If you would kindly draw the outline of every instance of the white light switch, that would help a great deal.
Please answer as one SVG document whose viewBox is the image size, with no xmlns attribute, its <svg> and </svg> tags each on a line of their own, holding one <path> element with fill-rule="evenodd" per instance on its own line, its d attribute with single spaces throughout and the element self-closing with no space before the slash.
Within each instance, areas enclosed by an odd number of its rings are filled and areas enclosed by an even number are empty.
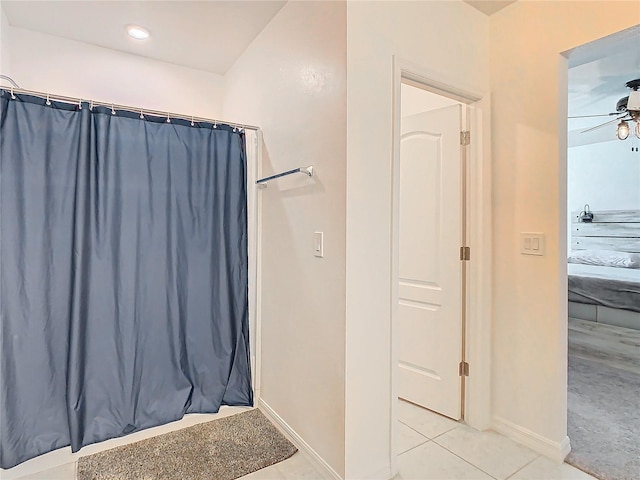
<svg viewBox="0 0 640 480">
<path fill-rule="evenodd" d="M 541 256 L 544 255 L 544 234 L 542 233 L 523 232 L 521 235 L 521 254 L 528 255 L 537 255 Z"/>
<path fill-rule="evenodd" d="M 323 258 L 323 232 L 314 232 L 314 256 L 318 257 Z"/>
</svg>

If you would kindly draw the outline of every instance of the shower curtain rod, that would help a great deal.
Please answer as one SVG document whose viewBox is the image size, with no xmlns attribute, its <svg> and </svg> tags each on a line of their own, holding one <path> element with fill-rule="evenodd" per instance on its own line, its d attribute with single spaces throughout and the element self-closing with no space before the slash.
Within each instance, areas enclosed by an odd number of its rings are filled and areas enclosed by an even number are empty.
<svg viewBox="0 0 640 480">
<path fill-rule="evenodd" d="M 28 90 L 14 87 L 0 86 L 0 88 L 6 90 L 12 94 L 16 93 L 30 95 L 50 100 L 79 105 L 82 102 L 88 103 L 93 106 L 101 106 L 110 108 L 113 110 L 122 110 L 145 115 L 145 114 L 162 117 L 178 119 L 194 122 L 204 122 L 223 125 L 227 125 L 236 128 L 241 129 L 258 131 L 260 128 L 256 126 L 239 123 L 181 114 L 135 107 L 127 106 L 104 102 L 99 102 L 94 100 L 69 97 L 41 92 Z M 9 81 L 15 83 L 12 79 L 2 74 L 1 78 Z"/>
<path fill-rule="evenodd" d="M 19 88 L 19 86 L 11 77 L 4 75 L 0 75 L 0 79 L 2 79 L 6 80 L 11 83 L 13 87 L 18 88 Z"/>
</svg>

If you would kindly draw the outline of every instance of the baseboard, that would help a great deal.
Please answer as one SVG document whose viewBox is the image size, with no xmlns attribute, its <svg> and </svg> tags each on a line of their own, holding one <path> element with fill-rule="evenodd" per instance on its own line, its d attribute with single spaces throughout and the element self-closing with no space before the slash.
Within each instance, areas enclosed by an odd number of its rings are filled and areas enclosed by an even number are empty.
<svg viewBox="0 0 640 480">
<path fill-rule="evenodd" d="M 569 437 L 565 436 L 562 442 L 555 442 L 523 427 L 501 418 L 494 416 L 492 419 L 492 429 L 550 459 L 558 463 L 562 463 L 571 450 Z"/>
<path fill-rule="evenodd" d="M 315 450 L 294 430 L 262 399 L 258 400 L 258 408 L 263 412 L 265 416 L 280 428 L 283 433 L 297 448 L 305 453 L 316 467 L 323 475 L 328 480 L 342 480 L 342 478 Z"/>
</svg>

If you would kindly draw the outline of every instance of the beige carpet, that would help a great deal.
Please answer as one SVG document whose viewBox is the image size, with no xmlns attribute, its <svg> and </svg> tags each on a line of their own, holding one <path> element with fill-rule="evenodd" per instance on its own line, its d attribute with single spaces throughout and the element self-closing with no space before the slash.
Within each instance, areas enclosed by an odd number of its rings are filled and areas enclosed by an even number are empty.
<svg viewBox="0 0 640 480">
<path fill-rule="evenodd" d="M 232 480 L 284 460 L 292 456 L 297 450 L 264 416 L 258 409 L 248 411 L 194 426 L 88 456 L 78 459 L 77 480 L 161 480 L 170 479 L 193 480 Z"/>
</svg>

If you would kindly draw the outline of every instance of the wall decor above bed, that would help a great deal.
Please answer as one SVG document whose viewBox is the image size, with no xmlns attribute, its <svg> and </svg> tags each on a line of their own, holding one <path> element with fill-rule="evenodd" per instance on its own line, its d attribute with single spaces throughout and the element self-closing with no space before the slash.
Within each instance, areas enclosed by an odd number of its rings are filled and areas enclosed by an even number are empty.
<svg viewBox="0 0 640 480">
<path fill-rule="evenodd" d="M 591 211 L 593 218 L 590 223 L 579 222 L 582 211 L 572 212 L 572 235 L 571 250 L 610 250 L 614 251 L 636 253 L 640 252 L 640 210 L 609 210 L 605 211 Z"/>
</svg>

